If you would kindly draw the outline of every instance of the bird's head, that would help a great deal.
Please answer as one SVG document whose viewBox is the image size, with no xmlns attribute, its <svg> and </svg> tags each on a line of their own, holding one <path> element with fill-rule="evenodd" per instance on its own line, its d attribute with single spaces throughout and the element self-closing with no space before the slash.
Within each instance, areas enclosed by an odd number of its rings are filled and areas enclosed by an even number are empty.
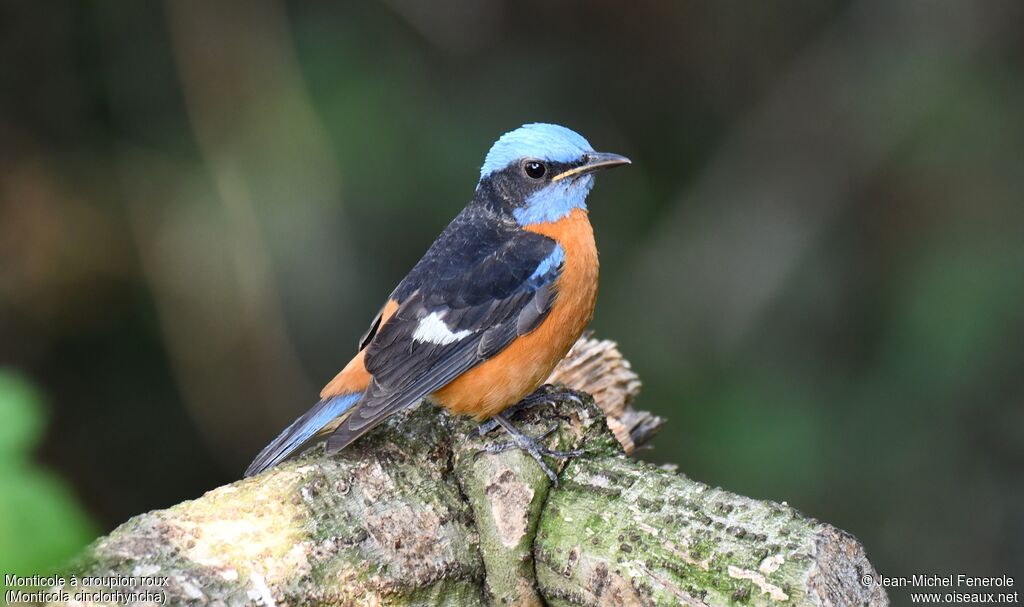
<svg viewBox="0 0 1024 607">
<path fill-rule="evenodd" d="M 576 208 L 586 209 L 585 201 L 594 181 L 594 171 L 630 163 L 629 159 L 616 154 L 595 152 L 587 140 L 570 129 L 552 124 L 535 123 L 526 125 L 507 133 L 497 140 L 488 153 L 482 167 L 479 188 L 485 185 L 508 205 L 515 220 L 521 225 L 558 221 Z"/>
</svg>

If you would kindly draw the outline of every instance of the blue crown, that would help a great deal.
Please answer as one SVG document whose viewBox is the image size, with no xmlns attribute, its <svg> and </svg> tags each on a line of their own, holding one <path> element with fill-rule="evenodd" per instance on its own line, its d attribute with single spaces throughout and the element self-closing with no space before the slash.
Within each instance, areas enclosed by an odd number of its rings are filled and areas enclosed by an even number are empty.
<svg viewBox="0 0 1024 607">
<path fill-rule="evenodd" d="M 534 123 L 525 125 L 501 136 L 490 149 L 481 168 L 481 179 L 492 173 L 503 169 L 511 163 L 523 158 L 530 158 L 558 162 L 570 162 L 578 160 L 586 153 L 594 151 L 588 141 L 577 133 L 569 129 L 555 124 Z"/>
</svg>

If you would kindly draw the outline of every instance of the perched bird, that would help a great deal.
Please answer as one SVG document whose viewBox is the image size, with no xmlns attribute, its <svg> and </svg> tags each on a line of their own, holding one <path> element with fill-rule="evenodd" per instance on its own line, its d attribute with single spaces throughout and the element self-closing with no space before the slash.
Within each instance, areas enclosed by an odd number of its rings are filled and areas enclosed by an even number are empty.
<svg viewBox="0 0 1024 607">
<path fill-rule="evenodd" d="M 552 475 L 540 455 L 571 456 L 545 449 L 511 425 L 501 413 L 537 389 L 567 352 L 592 318 L 598 287 L 598 256 L 585 202 L 598 170 L 631 163 L 621 155 L 595 152 L 585 138 L 568 128 L 551 124 L 529 124 L 502 135 L 487 153 L 473 198 L 443 232 L 386 301 L 360 342 L 358 354 L 321 390 L 321 400 L 264 448 L 246 471 L 248 477 L 272 467 L 309 442 L 327 436 L 327 453 L 339 451 L 393 414 L 426 398 L 458 414 L 473 415 L 479 420 L 492 418 L 516 439 L 509 446 L 524 448 Z"/>
</svg>

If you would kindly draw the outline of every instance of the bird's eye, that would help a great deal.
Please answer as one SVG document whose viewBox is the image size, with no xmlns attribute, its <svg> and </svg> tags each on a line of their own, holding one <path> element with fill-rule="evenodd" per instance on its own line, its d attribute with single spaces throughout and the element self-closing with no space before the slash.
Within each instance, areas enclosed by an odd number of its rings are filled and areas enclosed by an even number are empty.
<svg viewBox="0 0 1024 607">
<path fill-rule="evenodd" d="M 546 171 L 545 165 L 537 161 L 529 161 L 524 164 L 524 171 L 528 177 L 535 179 L 539 179 L 543 177 Z"/>
</svg>

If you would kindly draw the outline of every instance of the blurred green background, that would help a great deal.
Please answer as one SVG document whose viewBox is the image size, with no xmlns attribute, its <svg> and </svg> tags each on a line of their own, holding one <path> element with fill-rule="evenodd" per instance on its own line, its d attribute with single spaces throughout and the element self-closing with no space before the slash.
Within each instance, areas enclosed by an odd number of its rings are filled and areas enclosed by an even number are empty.
<svg viewBox="0 0 1024 607">
<path fill-rule="evenodd" d="M 0 17 L 0 281 L 0 442 L 0 570 L 39 570 L 134 514 L 178 502 L 236 478 L 261 446 L 314 401 L 319 388 L 347 361 L 380 302 L 471 195 L 484 153 L 497 136 L 527 121 L 560 122 L 584 134 L 599 149 L 627 154 L 635 165 L 601 177 L 589 202 L 602 256 L 602 291 L 594 324 L 599 335 L 617 340 L 646 384 L 639 405 L 671 419 L 645 459 L 676 463 L 692 477 L 742 493 L 786 502 L 858 535 L 882 573 L 1003 573 L 1024 572 L 1024 4 L 1005 1 L 568 2 L 384 1 L 367 3 L 171 0 L 154 2 L 3 2 Z M 31 534 L 44 552 L 26 548 L 26 508 L 50 517 Z"/>
</svg>

